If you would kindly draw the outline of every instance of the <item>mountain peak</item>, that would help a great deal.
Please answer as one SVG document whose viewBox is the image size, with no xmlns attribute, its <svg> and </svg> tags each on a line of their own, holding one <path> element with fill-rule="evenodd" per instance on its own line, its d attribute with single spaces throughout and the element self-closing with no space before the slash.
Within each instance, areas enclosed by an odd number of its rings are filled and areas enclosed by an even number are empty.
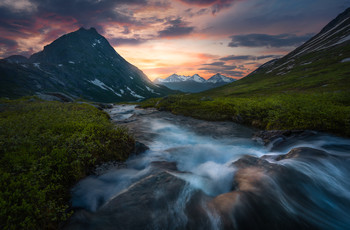
<svg viewBox="0 0 350 230">
<path fill-rule="evenodd" d="M 188 79 L 188 81 L 193 81 L 201 83 L 204 83 L 206 80 L 198 75 L 199 74 L 194 74 L 193 76 Z"/>
<path fill-rule="evenodd" d="M 118 59 L 123 62 L 125 61 L 121 56 L 116 53 L 114 49 L 104 37 L 97 32 L 95 28 L 86 29 L 82 27 L 76 31 L 67 34 L 60 37 L 54 41 L 50 44 L 45 46 L 44 50 L 31 56 L 30 59 L 31 62 L 44 63 L 54 63 L 58 64 L 65 63 L 72 61 L 78 61 L 83 62 L 85 61 L 92 62 L 94 61 L 101 62 L 101 56 L 103 60 L 104 59 L 112 59 L 116 60 Z"/>
<path fill-rule="evenodd" d="M 235 79 L 227 77 L 219 73 L 216 73 L 216 74 L 212 76 L 212 77 L 207 80 L 207 82 L 214 83 L 220 83 L 222 82 L 226 83 L 230 83 L 234 81 L 235 81 Z"/>
<path fill-rule="evenodd" d="M 85 27 L 81 27 L 75 32 L 79 32 L 77 31 L 82 32 L 87 32 L 94 33 L 99 35 L 99 34 L 95 28 L 93 27 L 88 28 L 90 29 L 86 29 Z"/>
<path fill-rule="evenodd" d="M 139 100 L 149 97 L 155 97 L 164 95 L 172 91 L 168 89 L 160 86 L 153 85 L 144 73 L 136 67 L 132 65 L 119 55 L 104 37 L 97 32 L 95 28 L 86 29 L 83 27 L 75 31 L 60 37 L 51 43 L 45 46 L 43 50 L 32 55 L 28 61 L 25 57 L 19 56 L 11 56 L 0 63 L 0 69 L 10 83 L 13 81 L 12 76 L 16 73 L 19 78 L 13 92 L 19 95 L 25 94 L 25 92 L 37 93 L 38 92 L 64 92 L 76 97 L 84 96 L 84 99 L 108 102 L 118 101 Z M 20 81 L 24 79 L 25 83 Z M 7 66 L 9 62 L 11 65 Z"/>
</svg>

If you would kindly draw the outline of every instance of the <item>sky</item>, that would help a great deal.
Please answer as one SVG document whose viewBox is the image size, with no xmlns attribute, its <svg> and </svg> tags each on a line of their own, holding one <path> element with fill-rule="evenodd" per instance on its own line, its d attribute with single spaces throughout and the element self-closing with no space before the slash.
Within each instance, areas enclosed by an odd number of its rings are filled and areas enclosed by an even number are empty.
<svg viewBox="0 0 350 230">
<path fill-rule="evenodd" d="M 350 6 L 350 0 L 0 0 L 0 59 L 16 54 L 27 56 L 42 50 L 44 46 L 50 43 L 62 35 L 76 30 L 82 27 L 88 28 L 95 27 L 99 33 L 107 38 L 116 51 L 128 61 L 138 67 L 152 80 L 158 77 L 164 78 L 174 73 L 185 75 L 192 75 L 196 73 L 207 79 L 214 74 L 219 73 L 238 79 L 244 77 L 262 64 L 272 59 L 281 57 L 297 47 L 317 33 L 330 21 Z"/>
</svg>

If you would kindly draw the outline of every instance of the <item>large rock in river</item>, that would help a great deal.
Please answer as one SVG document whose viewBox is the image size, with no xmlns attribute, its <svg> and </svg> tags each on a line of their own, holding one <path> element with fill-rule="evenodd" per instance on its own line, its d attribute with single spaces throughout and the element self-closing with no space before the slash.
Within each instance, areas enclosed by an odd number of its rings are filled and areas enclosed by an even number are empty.
<svg viewBox="0 0 350 230">
<path fill-rule="evenodd" d="M 350 203 L 343 199 L 331 189 L 327 183 L 321 184 L 324 175 L 319 176 L 312 173 L 313 169 L 318 168 L 324 164 L 332 164 L 337 165 L 343 160 L 324 151 L 310 148 L 295 148 L 285 155 L 274 157 L 267 156 L 260 158 L 252 156 L 245 156 L 234 162 L 232 166 L 237 169 L 234 177 L 233 186 L 233 191 L 219 195 L 209 202 L 208 206 L 211 212 L 215 215 L 220 216 L 220 228 L 225 229 L 322 229 L 331 228 L 338 218 L 337 212 L 343 213 L 340 207 L 350 207 Z M 315 209 L 318 214 L 315 216 Z"/>
<path fill-rule="evenodd" d="M 169 229 L 210 229 L 209 221 L 205 211 L 201 206 L 201 202 L 205 196 L 200 190 L 192 188 L 189 184 L 175 175 L 177 169 L 175 163 L 158 161 L 152 163 L 152 167 L 151 174 L 140 181 L 132 185 L 125 191 L 113 198 L 94 213 L 83 210 L 77 211 L 71 219 L 67 229 L 102 229 L 106 230 L 111 229 Z"/>
</svg>

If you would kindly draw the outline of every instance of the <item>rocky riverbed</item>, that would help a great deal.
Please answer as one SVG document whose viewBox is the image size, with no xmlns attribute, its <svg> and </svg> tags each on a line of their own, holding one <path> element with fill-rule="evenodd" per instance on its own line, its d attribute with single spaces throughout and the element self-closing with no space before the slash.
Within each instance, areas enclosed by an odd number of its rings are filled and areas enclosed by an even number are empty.
<svg viewBox="0 0 350 230">
<path fill-rule="evenodd" d="M 87 177 L 72 189 L 72 206 L 77 210 L 66 229 L 348 229 L 350 225 L 350 182 L 348 178 L 350 174 L 350 140 L 309 131 L 285 131 L 263 132 L 230 122 L 211 122 L 198 120 L 151 109 L 143 110 L 131 105 L 117 106 L 107 110 L 114 122 L 128 128 L 138 141 L 139 151 L 128 160 L 123 167 L 112 165 L 98 175 Z"/>
</svg>

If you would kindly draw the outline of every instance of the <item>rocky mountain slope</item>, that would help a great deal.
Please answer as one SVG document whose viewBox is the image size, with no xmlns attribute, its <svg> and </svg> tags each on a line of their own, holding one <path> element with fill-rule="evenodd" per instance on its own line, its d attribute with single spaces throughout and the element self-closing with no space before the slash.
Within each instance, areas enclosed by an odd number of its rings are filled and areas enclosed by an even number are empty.
<svg viewBox="0 0 350 230">
<path fill-rule="evenodd" d="M 172 92 L 165 87 L 153 84 L 142 71 L 128 62 L 116 52 L 106 39 L 102 36 L 93 28 L 87 29 L 81 28 L 74 32 L 64 35 L 45 47 L 43 51 L 34 54 L 28 59 L 22 56 L 17 55 L 9 57 L 0 61 L 0 96 L 12 98 L 27 95 L 31 95 L 39 93 L 58 92 L 64 93 L 74 98 L 80 97 L 88 100 L 104 102 L 131 101 L 141 100 L 146 98 L 163 96 Z"/>
<path fill-rule="evenodd" d="M 194 93 L 204 91 L 213 88 L 221 86 L 231 82 L 235 81 L 235 79 L 227 77 L 219 73 L 217 73 L 211 77 L 207 80 L 206 80 L 198 75 L 199 74 L 195 74 L 192 76 L 188 76 L 173 74 L 168 77 L 164 79 L 158 78 L 154 81 L 154 83 L 160 85 L 164 85 L 171 89 L 175 90 L 179 90 L 185 92 L 190 92 Z"/>
<path fill-rule="evenodd" d="M 240 95 L 245 93 L 267 95 L 265 94 L 277 93 L 300 92 L 324 92 L 349 91 L 350 87 L 350 80 L 349 76 L 350 64 L 350 7 L 328 24 L 316 35 L 299 47 L 282 58 L 273 60 L 266 63 L 250 74 L 246 77 L 232 84 L 208 92 L 209 94 L 220 95 Z"/>
</svg>

